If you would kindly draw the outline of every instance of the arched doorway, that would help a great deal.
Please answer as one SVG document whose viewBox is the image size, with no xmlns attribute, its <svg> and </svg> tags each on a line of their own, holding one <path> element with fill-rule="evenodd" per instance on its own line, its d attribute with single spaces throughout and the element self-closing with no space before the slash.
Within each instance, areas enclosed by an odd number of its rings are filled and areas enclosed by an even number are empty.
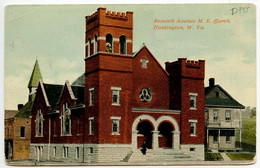
<svg viewBox="0 0 260 168">
<path fill-rule="evenodd" d="M 158 128 L 159 134 L 159 148 L 172 148 L 173 146 L 173 134 L 172 136 L 173 127 L 170 123 L 166 122 L 164 122 L 160 124 Z"/>
<path fill-rule="evenodd" d="M 141 148 L 143 143 L 146 142 L 147 146 L 148 149 L 152 149 L 152 132 L 154 129 L 154 128 L 150 122 L 146 121 L 140 121 L 142 122 L 138 123 L 137 130 L 138 131 L 137 134 L 137 139 L 138 137 L 137 142 L 138 148 Z"/>
</svg>

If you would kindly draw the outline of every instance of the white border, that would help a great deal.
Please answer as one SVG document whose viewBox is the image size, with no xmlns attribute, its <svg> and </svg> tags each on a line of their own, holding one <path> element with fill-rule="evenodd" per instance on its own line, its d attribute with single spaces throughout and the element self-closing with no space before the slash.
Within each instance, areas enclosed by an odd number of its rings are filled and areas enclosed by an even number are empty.
<svg viewBox="0 0 260 168">
<path fill-rule="evenodd" d="M 185 4 L 187 3 L 192 4 L 213 3 L 217 4 L 222 3 L 251 3 L 256 5 L 257 18 L 259 18 L 260 14 L 259 10 L 260 2 L 259 0 L 220 0 L 216 1 L 204 0 L 148 0 L 127 0 L 122 2 L 122 0 L 109 0 L 95 1 L 87 2 L 84 0 L 73 0 L 75 1 L 67 0 L 44 0 L 46 1 L 38 0 L 1 0 L 0 3 L 1 10 L 0 11 L 0 68 L 0 118 L 4 119 L 4 56 L 4 10 L 5 6 L 9 5 L 28 4 L 165 4 L 169 3 L 174 4 Z M 4 160 L 4 131 L 0 131 L 0 137 L 1 141 L 0 146 L 0 165 L 3 167 L 7 167 Z M 259 161 L 260 157 L 258 151 L 257 153 L 257 161 L 254 165 L 250 165 L 246 167 L 260 167 Z M 259 109 L 258 107 L 259 103 L 259 92 L 257 88 L 257 112 Z M 259 65 L 259 55 L 257 51 L 256 63 Z M 0 122 L 0 128 L 4 130 L 4 122 Z M 207 167 L 234 167 L 232 166 L 204 166 Z M 260 141 L 257 141 L 257 151 L 259 150 Z M 257 122 L 257 126 L 256 130 L 260 130 L 258 119 Z M 257 44 L 259 39 L 259 33 L 256 33 L 257 37 Z M 257 74 L 259 74 L 260 69 L 257 65 Z M 257 19 L 257 32 L 259 27 L 259 22 Z M 257 131 L 257 137 L 260 137 L 260 131 Z M 259 86 L 259 78 L 257 78 L 257 86 Z M 256 44 L 258 52 L 259 45 Z M 180 167 L 185 167 L 183 166 L 177 166 Z M 150 167 L 152 166 L 147 166 Z"/>
</svg>

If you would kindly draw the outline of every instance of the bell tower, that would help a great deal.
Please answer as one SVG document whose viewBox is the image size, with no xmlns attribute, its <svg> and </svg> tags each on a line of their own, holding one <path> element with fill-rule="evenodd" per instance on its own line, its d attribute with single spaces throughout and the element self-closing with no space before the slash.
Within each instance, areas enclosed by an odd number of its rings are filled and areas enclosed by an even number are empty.
<svg viewBox="0 0 260 168">
<path fill-rule="evenodd" d="M 98 8 L 97 12 L 89 16 L 86 16 L 86 34 L 85 38 L 86 48 L 86 57 L 92 56 L 98 53 L 111 53 L 117 55 L 131 55 L 132 53 L 133 26 L 133 12 L 116 12 L 106 11 L 106 8 Z"/>
<path fill-rule="evenodd" d="M 133 12 L 116 12 L 106 11 L 106 8 L 98 8 L 96 12 L 90 16 L 86 16 L 86 29 L 85 40 L 86 44 L 85 57 L 85 87 L 86 93 L 85 97 L 86 119 L 86 126 L 87 130 L 86 143 L 105 144 L 112 144 L 111 148 L 113 148 L 113 144 L 118 144 L 118 143 L 127 145 L 131 144 L 131 138 L 129 138 L 131 131 L 128 120 L 129 120 L 131 112 L 132 77 L 133 70 L 132 65 L 132 59 L 133 19 Z M 96 148 L 97 146 L 92 147 Z"/>
</svg>

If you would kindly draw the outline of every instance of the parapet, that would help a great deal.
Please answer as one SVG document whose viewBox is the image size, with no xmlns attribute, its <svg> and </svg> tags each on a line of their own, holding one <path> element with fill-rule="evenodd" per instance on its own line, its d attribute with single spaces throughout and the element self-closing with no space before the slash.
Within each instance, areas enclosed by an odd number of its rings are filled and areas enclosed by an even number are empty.
<svg viewBox="0 0 260 168">
<path fill-rule="evenodd" d="M 166 62 L 166 70 L 170 75 L 176 76 L 176 75 L 184 77 L 199 78 L 203 78 L 204 80 L 205 72 L 205 60 L 187 60 L 187 58 L 178 58 L 178 60 L 173 62 Z"/>
<path fill-rule="evenodd" d="M 85 17 L 86 19 L 86 24 L 90 24 L 95 21 L 98 21 L 107 24 L 112 21 L 112 22 L 116 20 L 119 21 L 126 21 L 132 25 L 130 25 L 132 28 L 133 12 L 129 11 L 125 12 L 108 11 L 106 11 L 106 8 L 102 7 L 101 7 L 97 9 L 97 12 L 96 12 L 91 15 Z M 127 24 L 127 22 L 126 23 L 123 24 Z M 122 27 L 122 22 L 121 25 Z"/>
</svg>

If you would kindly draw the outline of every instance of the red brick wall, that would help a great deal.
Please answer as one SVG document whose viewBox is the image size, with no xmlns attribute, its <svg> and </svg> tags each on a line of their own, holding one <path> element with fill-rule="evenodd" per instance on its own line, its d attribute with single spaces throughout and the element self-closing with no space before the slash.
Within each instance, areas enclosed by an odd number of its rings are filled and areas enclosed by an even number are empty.
<svg viewBox="0 0 260 168">
<path fill-rule="evenodd" d="M 171 92 L 170 107 L 176 107 L 181 109 L 181 123 L 180 127 L 181 131 L 181 144 L 204 144 L 204 135 L 205 119 L 204 114 L 205 116 L 205 110 L 204 106 L 205 102 L 204 86 L 205 66 L 205 62 L 202 60 L 196 61 L 188 61 L 185 59 L 179 59 L 178 61 L 170 63 L 166 63 L 166 68 L 170 75 L 170 80 L 169 84 L 171 89 L 170 90 L 175 92 Z M 189 93 L 197 93 L 196 102 L 197 110 L 190 110 L 190 97 Z M 196 129 L 196 136 L 190 136 L 190 122 L 191 118 L 197 120 Z M 174 100 L 179 99 L 174 97 L 176 94 L 180 99 L 175 102 L 179 104 L 174 104 Z"/>
<path fill-rule="evenodd" d="M 49 107 L 47 107 L 45 101 L 42 90 L 41 85 L 38 85 L 37 92 L 36 96 L 35 97 L 34 103 L 31 114 L 32 115 L 31 122 L 31 143 L 48 143 L 49 131 L 48 127 L 49 125 L 49 120 L 47 114 L 49 111 Z M 36 137 L 36 122 L 37 112 L 40 108 L 42 113 L 44 121 L 43 122 L 43 137 Z"/>
<path fill-rule="evenodd" d="M 159 64 L 147 48 L 148 47 L 143 47 L 141 51 L 133 58 L 133 80 L 134 84 L 133 86 L 132 103 L 132 107 L 142 107 L 160 109 L 169 109 L 169 87 L 168 76 L 166 72 L 161 68 Z M 144 103 L 140 100 L 139 95 L 140 89 L 147 87 L 152 91 L 152 100 L 149 102 Z M 146 58 L 149 62 L 147 64 L 147 68 L 142 68 L 142 64 L 141 60 L 142 58 Z"/>
</svg>

